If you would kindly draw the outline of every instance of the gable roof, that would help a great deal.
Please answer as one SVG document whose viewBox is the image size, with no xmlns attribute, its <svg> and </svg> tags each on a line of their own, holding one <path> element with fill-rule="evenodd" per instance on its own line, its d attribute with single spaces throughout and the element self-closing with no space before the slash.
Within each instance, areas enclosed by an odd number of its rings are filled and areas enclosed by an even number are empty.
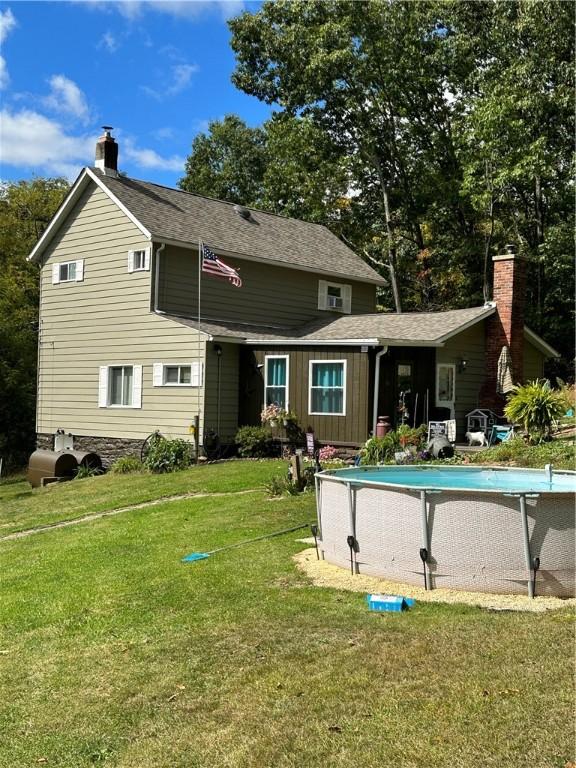
<svg viewBox="0 0 576 768">
<path fill-rule="evenodd" d="M 252 209 L 248 220 L 241 217 L 230 203 L 131 178 L 106 176 L 94 169 L 86 168 L 81 174 L 49 226 L 28 258 L 38 261 L 44 249 L 87 184 L 92 181 L 110 197 L 142 232 L 147 239 L 179 246 L 196 248 L 200 239 L 221 255 L 229 255 L 332 276 L 376 284 L 386 284 L 385 280 L 331 232 L 325 226 Z"/>
<path fill-rule="evenodd" d="M 467 309 L 424 313 L 382 313 L 324 318 L 293 328 L 258 325 L 206 320 L 201 321 L 200 329 L 213 338 L 228 338 L 251 344 L 273 343 L 278 344 L 364 344 L 398 346 L 416 346 L 441 347 L 448 339 L 495 313 L 495 306 L 484 306 Z M 198 320 L 170 315 L 161 315 L 168 319 L 198 329 Z"/>
</svg>

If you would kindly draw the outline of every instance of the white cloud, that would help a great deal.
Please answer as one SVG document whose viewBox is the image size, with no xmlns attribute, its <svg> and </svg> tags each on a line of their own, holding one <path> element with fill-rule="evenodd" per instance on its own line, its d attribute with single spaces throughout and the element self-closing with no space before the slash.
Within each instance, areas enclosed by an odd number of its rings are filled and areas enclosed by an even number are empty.
<svg viewBox="0 0 576 768">
<path fill-rule="evenodd" d="M 6 63 L 3 57 L 0 56 L 0 90 L 7 88 L 9 84 L 10 78 L 7 70 Z"/>
<path fill-rule="evenodd" d="M 146 12 L 153 11 L 192 21 L 205 14 L 217 12 L 226 20 L 242 12 L 246 8 L 244 0 L 220 0 L 216 2 L 212 0 L 147 0 L 143 2 L 139 0 L 76 0 L 76 3 L 94 10 L 109 12 L 114 8 L 123 16 L 130 21 L 137 19 Z"/>
<path fill-rule="evenodd" d="M 98 43 L 97 47 L 106 49 L 110 53 L 114 53 L 119 48 L 119 44 L 113 34 L 108 30 L 102 37 Z"/>
<path fill-rule="evenodd" d="M 152 132 L 152 136 L 158 141 L 163 141 L 173 139 L 175 135 L 174 129 L 170 127 L 162 127 Z"/>
<path fill-rule="evenodd" d="M 0 11 L 0 43 L 3 43 L 6 39 L 8 35 L 17 25 L 16 20 L 10 8 L 8 8 L 5 12 Z"/>
<path fill-rule="evenodd" d="M 93 165 L 97 135 L 88 133 L 75 136 L 67 134 L 64 127 L 58 122 L 31 110 L 24 110 L 14 113 L 5 109 L 0 112 L 0 122 L 2 126 L 2 141 L 0 145 L 0 165 L 29 169 L 39 174 L 61 175 L 73 180 L 84 165 Z M 138 147 L 133 139 L 128 137 L 120 141 L 120 169 L 124 160 L 126 166 L 135 166 L 145 169 L 184 172 L 185 158 L 175 155 L 165 158 L 153 150 Z"/>
<path fill-rule="evenodd" d="M 181 63 L 174 65 L 170 68 L 170 84 L 161 90 L 156 89 L 149 86 L 141 86 L 141 90 L 149 96 L 159 101 L 163 101 L 167 97 L 175 96 L 187 88 L 190 84 L 193 74 L 199 70 L 198 65 L 186 64 Z"/>
<path fill-rule="evenodd" d="M 55 75 L 50 78 L 49 83 L 51 87 L 51 93 L 43 99 L 43 104 L 48 108 L 56 112 L 69 114 L 86 124 L 90 118 L 90 112 L 84 95 L 80 88 L 71 80 L 63 75 Z"/>
<path fill-rule="evenodd" d="M 128 138 L 125 139 L 121 148 L 122 154 L 136 165 L 142 168 L 158 170 L 183 172 L 184 170 L 186 159 L 180 156 L 174 155 L 168 158 L 164 158 L 155 151 L 150 149 L 138 148 L 132 140 Z"/>
<path fill-rule="evenodd" d="M 0 121 L 2 125 L 2 141 L 0 145 L 0 164 L 29 168 L 38 173 L 46 173 L 65 176 L 70 179 L 75 178 L 81 166 L 92 163 L 96 138 L 90 135 L 74 136 L 67 135 L 64 129 L 59 123 L 31 110 L 24 110 L 14 114 L 7 110 L 0 112 Z"/>
<path fill-rule="evenodd" d="M 0 44 L 2 44 L 10 33 L 17 25 L 16 20 L 11 10 L 9 8 L 5 11 L 0 11 Z M 0 90 L 5 89 L 8 85 L 10 81 L 5 59 L 0 55 Z"/>
</svg>

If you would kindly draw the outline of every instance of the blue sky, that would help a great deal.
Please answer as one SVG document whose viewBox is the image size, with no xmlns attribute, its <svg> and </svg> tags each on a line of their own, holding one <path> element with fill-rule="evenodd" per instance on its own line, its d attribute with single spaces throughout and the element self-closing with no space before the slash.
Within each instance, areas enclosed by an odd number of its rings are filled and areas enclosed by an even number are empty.
<svg viewBox="0 0 576 768">
<path fill-rule="evenodd" d="M 208 120 L 221 119 L 226 113 L 238 113 L 250 126 L 259 124 L 270 115 L 269 107 L 235 89 L 229 80 L 235 64 L 225 20 L 246 10 L 254 11 L 258 5 L 241 0 L 169 2 L 162 0 L 147 2 L 121 2 L 93 0 L 70 2 L 19 2 L 0 2 L 0 94 L 1 102 L 0 145 L 0 179 L 5 181 L 62 175 L 73 180 L 83 165 L 93 165 L 95 143 L 103 125 L 111 125 L 119 146 L 119 167 L 130 176 L 173 186 L 184 173 L 184 162 L 196 134 L 207 129 Z"/>
</svg>

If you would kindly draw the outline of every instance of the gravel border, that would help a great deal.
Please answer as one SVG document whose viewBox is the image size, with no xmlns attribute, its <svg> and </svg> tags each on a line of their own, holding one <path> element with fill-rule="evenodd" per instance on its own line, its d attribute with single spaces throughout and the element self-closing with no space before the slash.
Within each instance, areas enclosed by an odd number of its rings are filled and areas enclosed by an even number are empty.
<svg viewBox="0 0 576 768">
<path fill-rule="evenodd" d="M 564 598 L 542 596 L 531 599 L 526 595 L 494 594 L 459 591 L 440 588 L 425 592 L 424 588 L 359 574 L 354 576 L 348 571 L 326 561 L 317 559 L 316 552 L 313 547 L 297 553 L 293 558 L 298 568 L 310 578 L 315 586 L 332 588 L 356 592 L 395 594 L 413 598 L 417 601 L 425 602 L 469 605 L 495 611 L 505 611 L 542 612 L 570 607 L 574 609 L 576 605 L 576 598 Z"/>
</svg>

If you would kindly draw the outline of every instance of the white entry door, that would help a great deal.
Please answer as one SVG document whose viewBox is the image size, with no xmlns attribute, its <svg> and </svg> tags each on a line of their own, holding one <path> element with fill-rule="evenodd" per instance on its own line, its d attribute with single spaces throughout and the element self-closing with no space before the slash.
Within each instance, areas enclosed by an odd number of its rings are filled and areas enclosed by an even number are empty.
<svg viewBox="0 0 576 768">
<path fill-rule="evenodd" d="M 436 367 L 436 407 L 450 408 L 450 418 L 455 419 L 455 375 L 456 365 L 440 363 Z"/>
</svg>

